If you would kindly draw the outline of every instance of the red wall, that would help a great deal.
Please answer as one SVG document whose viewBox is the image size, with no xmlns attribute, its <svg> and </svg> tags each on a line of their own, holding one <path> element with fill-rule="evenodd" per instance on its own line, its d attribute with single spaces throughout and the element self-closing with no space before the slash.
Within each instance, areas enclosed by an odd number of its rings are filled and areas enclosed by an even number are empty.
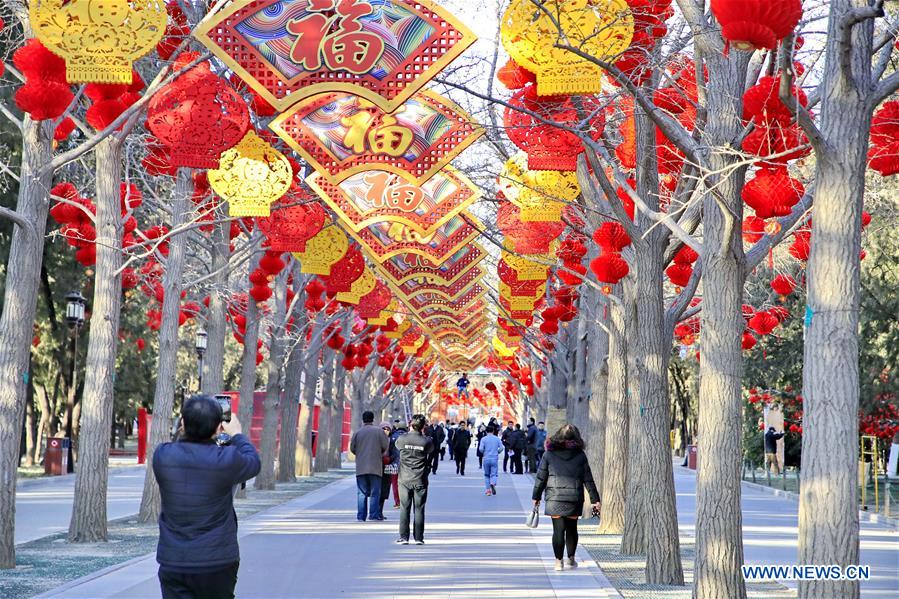
<svg viewBox="0 0 899 599">
<path fill-rule="evenodd" d="M 253 398 L 253 414 L 248 433 L 251 441 L 258 450 L 260 446 L 260 440 L 263 426 L 264 412 L 263 402 L 265 398 L 265 392 L 255 392 Z M 348 451 L 351 423 L 351 409 L 348 403 L 344 410 L 344 416 L 342 440 L 342 451 Z M 239 410 L 240 399 L 238 392 L 226 392 L 222 393 L 231 396 L 231 403 L 232 413 L 237 414 Z M 315 405 L 313 413 L 313 432 L 317 433 L 320 407 Z M 277 427 L 276 448 L 277 453 L 280 434 L 280 412 L 279 410 Z M 303 408 L 300 404 L 298 411 L 298 417 Z M 313 455 L 315 455 L 315 446 L 313 446 Z"/>
</svg>

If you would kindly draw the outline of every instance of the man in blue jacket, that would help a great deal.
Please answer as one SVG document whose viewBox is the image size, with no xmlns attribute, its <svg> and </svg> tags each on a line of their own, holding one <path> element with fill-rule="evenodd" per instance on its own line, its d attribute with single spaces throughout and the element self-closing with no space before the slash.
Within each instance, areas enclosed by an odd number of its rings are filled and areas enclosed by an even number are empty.
<svg viewBox="0 0 899 599">
<path fill-rule="evenodd" d="M 240 423 L 233 415 L 230 422 L 224 422 L 221 405 L 211 396 L 198 395 L 191 398 L 182 409 L 183 434 L 178 442 L 161 444 L 153 453 L 152 466 L 161 494 L 160 532 L 157 550 L 158 573 L 163 599 L 195 597 L 233 598 L 240 558 L 237 536 L 237 518 L 233 506 L 233 494 L 236 486 L 258 474 L 261 465 L 258 453 L 243 433 Z M 223 432 L 230 436 L 230 440 L 220 444 L 216 439 Z"/>
</svg>

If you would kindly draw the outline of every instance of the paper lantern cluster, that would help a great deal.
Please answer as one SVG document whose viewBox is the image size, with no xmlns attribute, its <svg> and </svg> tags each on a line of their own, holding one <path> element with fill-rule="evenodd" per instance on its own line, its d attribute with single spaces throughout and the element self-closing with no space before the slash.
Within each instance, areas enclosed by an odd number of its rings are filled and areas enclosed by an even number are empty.
<svg viewBox="0 0 899 599">
<path fill-rule="evenodd" d="M 869 166 L 884 176 L 899 174 L 899 100 L 894 100 L 885 103 L 876 111 L 872 119 L 870 148 L 868 154 Z"/>
<path fill-rule="evenodd" d="M 711 11 L 720 25 L 722 37 L 736 50 L 750 51 L 760 49 L 774 50 L 778 42 L 791 33 L 803 15 L 801 0 L 711 0 Z"/>
<path fill-rule="evenodd" d="M 25 84 L 16 91 L 14 99 L 17 106 L 36 121 L 60 118 L 75 98 L 65 78 L 65 61 L 51 52 L 37 38 L 32 38 L 13 53 L 13 62 L 16 67 L 25 77 Z"/>
<path fill-rule="evenodd" d="M 622 250 L 631 244 L 630 238 L 622 225 L 614 221 L 607 221 L 593 232 L 593 239 L 600 249 L 600 255 L 590 262 L 590 268 L 599 282 L 604 284 L 604 291 L 609 292 L 612 286 L 616 284 L 630 272 L 628 264 L 621 255 Z"/>
</svg>

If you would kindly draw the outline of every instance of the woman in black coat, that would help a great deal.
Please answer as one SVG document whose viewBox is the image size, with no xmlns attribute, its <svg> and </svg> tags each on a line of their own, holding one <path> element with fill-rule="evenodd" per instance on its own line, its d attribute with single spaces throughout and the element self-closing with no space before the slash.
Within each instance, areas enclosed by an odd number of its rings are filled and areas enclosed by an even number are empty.
<svg viewBox="0 0 899 599">
<path fill-rule="evenodd" d="M 584 488 L 589 495 L 590 500 L 596 510 L 600 509 L 600 499 L 584 449 L 584 444 L 579 431 L 574 425 L 566 424 L 547 440 L 545 453 L 536 475 L 533 497 L 535 507 L 539 505 L 545 492 L 546 497 L 545 514 L 551 517 L 553 525 L 552 543 L 556 561 L 555 570 L 563 570 L 563 550 L 567 550 L 569 568 L 576 568 L 575 554 L 578 541 L 577 521 L 583 512 Z"/>
</svg>

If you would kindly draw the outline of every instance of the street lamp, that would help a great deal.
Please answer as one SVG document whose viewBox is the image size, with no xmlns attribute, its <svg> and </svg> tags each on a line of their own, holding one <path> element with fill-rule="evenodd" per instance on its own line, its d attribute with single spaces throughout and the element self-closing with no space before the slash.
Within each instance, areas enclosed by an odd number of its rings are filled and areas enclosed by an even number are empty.
<svg viewBox="0 0 899 599">
<path fill-rule="evenodd" d="M 204 355 L 207 348 L 208 336 L 205 330 L 199 328 L 195 337 L 195 348 L 198 359 L 198 383 L 199 391 L 202 392 L 203 360 Z"/>
<path fill-rule="evenodd" d="M 66 305 L 66 321 L 72 333 L 71 382 L 67 398 L 66 436 L 68 440 L 68 473 L 73 471 L 72 439 L 73 435 L 73 415 L 77 384 L 77 362 L 79 333 L 85 322 L 85 309 L 86 299 L 76 290 L 65 295 Z"/>
</svg>

